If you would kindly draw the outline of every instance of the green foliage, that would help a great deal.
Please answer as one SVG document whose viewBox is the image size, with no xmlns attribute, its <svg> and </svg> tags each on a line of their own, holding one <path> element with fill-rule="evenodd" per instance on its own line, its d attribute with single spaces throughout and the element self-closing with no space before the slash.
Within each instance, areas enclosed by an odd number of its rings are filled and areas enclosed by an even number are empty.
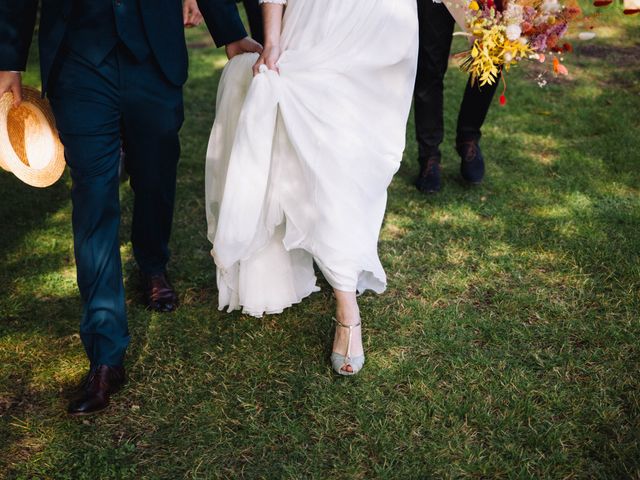
<svg viewBox="0 0 640 480">
<path fill-rule="evenodd" d="M 208 47 L 192 51 L 191 78 L 186 90 L 187 119 L 182 134 L 183 148 L 173 242 L 172 277 L 181 294 L 182 307 L 173 315 L 151 314 L 137 304 L 135 273 L 128 236 L 132 205 L 129 187 L 123 187 L 123 248 L 133 344 L 127 362 L 131 383 L 115 398 L 109 414 L 78 420 L 64 416 L 65 400 L 83 374 L 85 360 L 77 333 L 80 306 L 76 290 L 70 227 L 69 178 L 46 190 L 28 189 L 9 174 L 0 174 L 0 285 L 0 478 L 112 479 L 254 478 L 640 478 L 640 324 L 640 253 L 639 140 L 640 72 L 638 67 L 640 28 L 635 20 L 611 14 L 600 41 L 576 45 L 576 54 L 565 59 L 571 76 L 539 89 L 529 68 L 514 69 L 509 76 L 509 105 L 491 110 L 482 143 L 489 168 L 484 186 L 469 189 L 458 182 L 458 164 L 452 145 L 457 111 L 465 77 L 453 67 L 446 80 L 447 139 L 444 151 L 444 192 L 425 197 L 414 190 L 416 148 L 411 124 L 405 161 L 390 190 L 388 212 L 379 247 L 389 278 L 389 291 L 381 296 L 365 295 L 361 300 L 368 363 L 358 378 L 337 378 L 330 369 L 332 299 L 328 288 L 282 314 L 260 320 L 217 311 L 214 271 L 205 234 L 203 184 L 204 158 L 223 53 Z M 206 44 L 206 32 L 199 30 L 188 35 L 193 44 Z"/>
</svg>

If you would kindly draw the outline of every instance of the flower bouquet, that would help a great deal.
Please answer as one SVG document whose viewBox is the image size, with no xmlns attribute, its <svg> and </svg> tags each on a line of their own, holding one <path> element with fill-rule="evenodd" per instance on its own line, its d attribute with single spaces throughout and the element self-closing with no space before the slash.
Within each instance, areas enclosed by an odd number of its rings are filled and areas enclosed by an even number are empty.
<svg viewBox="0 0 640 480">
<path fill-rule="evenodd" d="M 470 73 L 473 83 L 478 82 L 482 86 L 495 83 L 504 71 L 523 60 L 533 60 L 544 63 L 551 56 L 554 73 L 564 75 L 568 73 L 558 54 L 572 50 L 571 44 L 561 41 L 568 30 L 569 24 L 581 16 L 581 10 L 574 0 L 567 0 L 561 4 L 561 0 L 503 0 L 472 0 L 465 10 L 466 32 L 461 33 L 470 37 L 472 42 L 470 50 L 457 54 L 462 70 Z M 586 39 L 594 35 L 585 31 L 580 37 Z M 506 101 L 503 94 L 500 100 L 503 105 Z"/>
</svg>

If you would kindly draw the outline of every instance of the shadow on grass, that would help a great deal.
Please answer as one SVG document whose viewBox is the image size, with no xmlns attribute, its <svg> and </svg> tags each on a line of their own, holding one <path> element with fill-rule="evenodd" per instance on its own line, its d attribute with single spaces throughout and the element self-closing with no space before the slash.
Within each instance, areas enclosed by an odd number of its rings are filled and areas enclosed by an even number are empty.
<svg viewBox="0 0 640 480">
<path fill-rule="evenodd" d="M 73 270 L 63 257 L 70 252 L 70 239 L 62 248 L 33 246 L 31 238 L 47 237 L 48 217 L 64 211 L 64 202 L 18 228 L 15 241 L 12 228 L 0 236 L 0 245 L 8 245 L 0 276 L 11 287 L 0 297 L 3 313 L 12 305 L 1 335 L 11 347 L 0 353 L 3 367 L 0 395 L 6 395 L 7 412 L 0 421 L 10 448 L 0 456 L 24 477 L 106 478 L 251 477 L 445 477 L 627 478 L 637 471 L 638 384 L 633 372 L 638 370 L 637 271 L 638 180 L 633 96 L 613 97 L 576 75 L 575 90 L 554 88 L 541 91 L 514 74 L 515 88 L 508 108 L 492 110 L 484 143 L 489 169 L 486 184 L 471 190 L 456 184 L 457 166 L 451 145 L 446 145 L 445 190 L 438 196 L 424 197 L 413 190 L 415 143 L 410 140 L 404 164 L 389 193 L 389 208 L 379 250 L 391 281 L 386 295 L 361 297 L 368 362 L 362 375 L 349 381 L 332 376 L 328 360 L 332 334 L 332 301 L 329 287 L 278 316 L 259 319 L 217 311 L 214 268 L 205 231 L 203 181 L 205 145 L 214 115 L 215 87 L 220 74 L 212 51 L 199 51 L 191 66 L 196 70 L 187 88 L 185 123 L 170 271 L 181 296 L 182 308 L 170 316 L 147 312 L 137 304 L 136 270 L 128 248 L 132 195 L 127 186 L 122 189 L 124 263 L 132 343 L 127 361 L 132 380 L 107 415 L 77 422 L 64 418 L 64 395 L 80 376 L 85 358 L 76 335 L 79 303 L 72 280 L 55 296 L 56 272 Z M 448 77 L 447 92 L 462 92 L 462 75 Z M 452 133 L 456 110 L 448 99 L 447 129 Z M 12 220 L 10 205 L 0 206 L 3 221 Z M 52 236 L 66 239 L 71 229 L 67 225 Z M 621 122 L 629 128 L 612 137 Z"/>
<path fill-rule="evenodd" d="M 55 425 L 63 431 L 73 427 L 75 420 L 66 418 L 66 404 L 75 392 L 79 381 L 86 372 L 87 362 L 78 333 L 82 307 L 76 284 L 70 216 L 68 175 L 55 185 L 46 189 L 35 189 L 22 184 L 10 174 L 0 173 L 0 189 L 5 193 L 0 208 L 0 223 L 9 227 L 0 236 L 0 280 L 4 286 L 0 294 L 0 374 L 0 463 L 10 460 L 14 466 L 37 456 L 47 445 L 41 432 L 47 431 Z M 151 314 L 139 306 L 137 291 L 128 291 L 127 298 L 132 345 L 126 360 L 127 368 L 134 368 L 144 347 Z M 121 231 L 124 240 L 129 219 L 131 198 L 125 186 L 122 190 L 124 227 Z"/>
<path fill-rule="evenodd" d="M 449 145 L 444 146 L 443 194 L 422 196 L 411 186 L 418 169 L 415 144 L 410 141 L 399 176 L 403 182 L 394 182 L 390 195 L 389 214 L 399 213 L 405 231 L 409 232 L 423 221 L 420 231 L 436 230 L 443 224 L 447 209 L 463 210 L 477 219 L 477 226 L 473 221 L 451 226 L 444 238 L 437 239 L 441 247 L 483 232 L 500 236 L 517 249 L 543 248 L 561 257 L 573 256 L 587 274 L 604 277 L 614 269 L 630 274 L 638 255 L 640 212 L 637 187 L 640 183 L 637 160 L 640 144 L 635 133 L 640 126 L 637 97 L 633 89 L 619 88 L 615 95 L 602 85 L 618 81 L 619 69 L 599 70 L 589 60 L 588 67 L 577 67 L 578 76 L 588 75 L 574 82 L 572 88 L 552 86 L 541 90 L 533 82 L 512 93 L 513 101 L 504 109 L 494 105 L 487 122 L 483 146 L 488 168 L 485 184 L 478 188 L 468 188 L 459 182 L 458 158 Z M 613 66 L 627 66 L 627 81 L 640 85 L 640 70 L 637 65 L 621 59 L 626 52 L 637 52 L 640 44 L 619 48 L 609 45 L 581 45 L 575 60 L 579 65 L 584 62 L 580 55 L 614 58 Z M 465 79 L 459 72 L 449 72 L 445 100 L 454 110 Z M 454 131 L 454 115 L 446 120 L 448 132 Z M 504 194 L 512 196 L 509 203 L 495 203 Z M 559 104 L 568 102 L 574 110 L 559 110 Z M 514 72 L 511 78 L 526 77 L 526 72 Z M 557 125 L 553 136 L 548 131 L 548 123 Z M 602 264 L 608 255 L 609 268 L 603 271 Z M 416 212 L 414 220 L 407 215 L 407 210 Z M 412 118 L 408 136 L 413 136 Z M 628 27 L 636 35 L 637 27 Z M 610 262 L 612 253 L 618 262 Z M 474 248 L 483 246 L 474 241 Z M 398 239 L 383 242 L 387 245 Z"/>
</svg>

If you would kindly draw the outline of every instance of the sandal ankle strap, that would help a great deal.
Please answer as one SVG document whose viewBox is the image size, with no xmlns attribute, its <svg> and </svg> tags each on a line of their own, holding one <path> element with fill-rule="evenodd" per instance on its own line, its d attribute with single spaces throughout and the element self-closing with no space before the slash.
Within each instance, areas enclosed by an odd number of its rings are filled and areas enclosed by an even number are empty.
<svg viewBox="0 0 640 480">
<path fill-rule="evenodd" d="M 360 320 L 357 324 L 351 325 L 346 325 L 342 323 L 335 318 L 333 320 L 340 326 L 344 328 L 348 328 L 350 329 L 355 328 L 362 325 Z"/>
</svg>

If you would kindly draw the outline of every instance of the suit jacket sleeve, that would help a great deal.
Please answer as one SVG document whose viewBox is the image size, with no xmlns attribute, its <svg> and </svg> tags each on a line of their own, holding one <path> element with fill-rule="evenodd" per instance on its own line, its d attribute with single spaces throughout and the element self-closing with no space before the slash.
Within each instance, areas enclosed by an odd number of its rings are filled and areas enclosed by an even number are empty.
<svg viewBox="0 0 640 480">
<path fill-rule="evenodd" d="M 234 1 L 230 0 L 197 0 L 201 12 L 204 18 L 210 32 L 217 46 L 223 46 L 241 39 L 248 35 L 239 14 L 238 10 Z"/>
<path fill-rule="evenodd" d="M 2 0 L 0 3 L 0 71 L 22 71 L 26 69 L 28 55 L 33 35 L 39 0 Z"/>
</svg>

